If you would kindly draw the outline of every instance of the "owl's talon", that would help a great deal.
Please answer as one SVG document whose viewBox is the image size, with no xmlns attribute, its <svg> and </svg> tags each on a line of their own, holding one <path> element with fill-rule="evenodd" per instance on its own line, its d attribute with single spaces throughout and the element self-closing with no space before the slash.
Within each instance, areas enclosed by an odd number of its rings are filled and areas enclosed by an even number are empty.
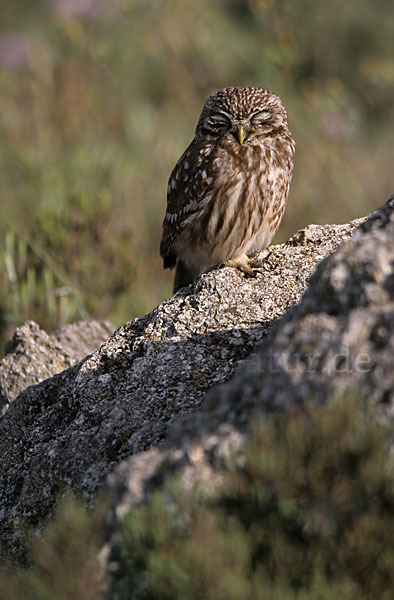
<svg viewBox="0 0 394 600">
<path fill-rule="evenodd" d="M 264 259 L 249 259 L 249 266 L 253 268 L 262 268 L 264 265 Z"/>
<path fill-rule="evenodd" d="M 257 266 L 258 261 L 249 258 L 245 255 L 229 260 L 223 266 L 234 268 L 236 272 L 241 276 L 242 273 L 246 277 L 254 278 L 258 275 L 252 268 Z"/>
<path fill-rule="evenodd" d="M 270 271 L 274 270 L 276 267 L 276 265 L 273 265 L 270 261 L 271 256 L 273 251 L 270 248 L 265 255 L 264 257 L 260 258 L 251 258 L 249 259 L 249 263 L 253 268 L 262 269 Z"/>
</svg>

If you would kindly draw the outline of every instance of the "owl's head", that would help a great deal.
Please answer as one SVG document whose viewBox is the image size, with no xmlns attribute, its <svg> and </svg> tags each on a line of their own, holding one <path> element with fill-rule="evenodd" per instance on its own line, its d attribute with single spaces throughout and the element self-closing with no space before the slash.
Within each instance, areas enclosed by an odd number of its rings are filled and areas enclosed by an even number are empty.
<svg viewBox="0 0 394 600">
<path fill-rule="evenodd" d="M 281 133 L 287 129 L 287 116 L 286 111 L 279 97 L 270 91 L 260 87 L 228 87 L 220 90 L 209 97 L 204 104 L 196 129 L 196 138 L 223 139 L 233 143 L 252 145 L 256 143 L 261 143 L 261 138 L 274 135 L 276 132 Z"/>
</svg>

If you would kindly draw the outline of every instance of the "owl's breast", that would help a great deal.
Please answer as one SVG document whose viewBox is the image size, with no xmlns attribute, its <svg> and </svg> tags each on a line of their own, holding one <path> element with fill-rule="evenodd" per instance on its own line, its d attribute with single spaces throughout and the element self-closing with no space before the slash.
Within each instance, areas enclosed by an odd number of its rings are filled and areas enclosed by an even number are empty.
<svg viewBox="0 0 394 600">
<path fill-rule="evenodd" d="M 237 256 L 259 250 L 269 245 L 278 226 L 284 210 L 291 176 L 291 170 L 288 161 L 282 159 L 275 147 L 248 145 L 231 144 L 213 147 L 205 154 L 195 173 L 193 192 L 198 200 L 198 208 L 184 220 L 183 228 L 176 241 L 176 251 L 190 264 L 197 263 L 207 268 Z"/>
<path fill-rule="evenodd" d="M 256 146 L 244 146 L 236 145 L 235 148 L 219 148 L 213 162 L 213 188 L 200 217 L 205 225 L 202 229 L 206 245 L 215 248 L 215 258 L 219 263 L 241 254 L 255 251 L 269 245 L 282 217 L 286 202 L 291 176 L 291 169 L 286 160 L 282 160 L 275 148 Z"/>
</svg>

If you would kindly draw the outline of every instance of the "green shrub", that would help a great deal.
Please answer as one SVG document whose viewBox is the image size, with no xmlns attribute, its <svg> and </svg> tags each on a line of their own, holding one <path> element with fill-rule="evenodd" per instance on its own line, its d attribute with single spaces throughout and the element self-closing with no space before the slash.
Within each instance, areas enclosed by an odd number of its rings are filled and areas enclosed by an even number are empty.
<svg viewBox="0 0 394 600">
<path fill-rule="evenodd" d="M 394 480 L 386 430 L 360 409 L 355 402 L 342 400 L 341 404 L 261 422 L 256 429 L 243 466 L 227 476 L 223 491 L 218 498 L 207 501 L 196 495 L 176 493 L 172 502 L 159 494 L 154 495 L 148 507 L 134 509 L 124 521 L 115 554 L 119 563 L 118 584 L 118 599 L 159 600 L 214 599 L 232 600 L 284 598 L 391 598 L 394 582 Z"/>
<path fill-rule="evenodd" d="M 132 508 L 116 530 L 107 574 L 100 572 L 96 554 L 102 543 L 103 521 L 99 514 L 92 517 L 79 505 L 69 501 L 61 508 L 55 521 L 49 524 L 42 539 L 33 542 L 30 569 L 0 576 L 1 600 L 89 600 L 108 598 L 115 600 L 269 600 L 275 598 L 305 600 L 369 599 L 391 600 L 394 583 L 394 477 L 389 447 L 392 425 L 378 423 L 352 398 L 344 398 L 327 407 L 312 408 L 290 415 L 274 417 L 257 423 L 248 449 L 234 460 L 233 470 L 222 471 L 223 483 L 218 495 L 208 496 L 200 490 L 183 491 L 178 481 L 167 482 L 166 490 L 154 493 L 146 505 Z M 106 575 L 110 584 L 106 595 L 100 586 Z"/>
<path fill-rule="evenodd" d="M 47 525 L 42 536 L 28 534 L 31 541 L 30 566 L 25 568 L 9 566 L 0 571 L 0 600 L 98 600 L 102 597 L 100 590 L 104 582 L 104 574 L 100 571 L 98 553 L 101 528 L 101 514 L 99 508 L 92 517 L 80 501 L 68 496 L 60 505 L 53 521 Z"/>
</svg>

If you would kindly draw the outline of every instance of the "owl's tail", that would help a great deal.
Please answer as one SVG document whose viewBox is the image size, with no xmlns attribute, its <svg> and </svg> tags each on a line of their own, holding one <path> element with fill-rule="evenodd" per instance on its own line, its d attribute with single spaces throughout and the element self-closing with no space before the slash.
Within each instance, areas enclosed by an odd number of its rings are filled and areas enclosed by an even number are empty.
<svg viewBox="0 0 394 600">
<path fill-rule="evenodd" d="M 178 258 L 177 260 L 175 273 L 173 287 L 173 292 L 174 294 L 181 288 L 193 283 L 196 278 L 200 275 L 200 271 L 196 268 L 188 267 L 183 261 Z"/>
</svg>

